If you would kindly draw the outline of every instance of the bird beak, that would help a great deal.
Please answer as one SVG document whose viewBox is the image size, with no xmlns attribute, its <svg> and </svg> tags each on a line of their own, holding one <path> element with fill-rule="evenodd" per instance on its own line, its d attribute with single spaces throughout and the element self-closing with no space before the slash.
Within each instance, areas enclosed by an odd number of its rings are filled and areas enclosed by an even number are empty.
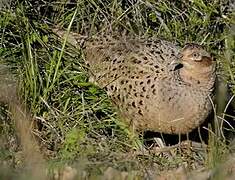
<svg viewBox="0 0 235 180">
<path fill-rule="evenodd" d="M 204 57 L 211 58 L 210 54 L 208 52 L 204 51 L 202 52 L 201 53 L 201 57 Z"/>
</svg>

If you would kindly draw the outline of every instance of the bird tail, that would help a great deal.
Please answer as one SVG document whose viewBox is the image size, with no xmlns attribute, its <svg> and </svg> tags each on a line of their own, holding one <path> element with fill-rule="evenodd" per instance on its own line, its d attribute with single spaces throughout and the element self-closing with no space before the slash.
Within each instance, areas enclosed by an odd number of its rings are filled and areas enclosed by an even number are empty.
<svg viewBox="0 0 235 180">
<path fill-rule="evenodd" d="M 52 32 L 55 34 L 62 39 L 63 39 L 72 45 L 79 48 L 82 48 L 85 42 L 88 38 L 88 36 L 84 36 L 77 33 L 66 31 L 58 28 L 54 28 L 53 27 Z"/>
</svg>

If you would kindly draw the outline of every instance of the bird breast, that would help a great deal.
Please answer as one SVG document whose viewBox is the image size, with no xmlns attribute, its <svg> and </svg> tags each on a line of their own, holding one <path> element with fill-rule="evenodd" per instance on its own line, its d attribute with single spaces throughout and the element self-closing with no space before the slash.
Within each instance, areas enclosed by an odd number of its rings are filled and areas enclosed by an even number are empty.
<svg viewBox="0 0 235 180">
<path fill-rule="evenodd" d="M 182 84 L 181 82 L 177 82 L 166 80 L 168 81 L 162 81 L 158 84 L 158 88 L 157 95 L 151 98 L 152 99 L 148 102 L 149 108 L 149 112 L 145 114 L 149 122 L 149 130 L 157 129 L 158 131 L 172 134 L 185 133 L 189 132 L 200 125 L 206 118 L 211 111 L 212 108 L 210 98 L 210 91 L 206 91 L 198 90 L 186 84 Z"/>
</svg>

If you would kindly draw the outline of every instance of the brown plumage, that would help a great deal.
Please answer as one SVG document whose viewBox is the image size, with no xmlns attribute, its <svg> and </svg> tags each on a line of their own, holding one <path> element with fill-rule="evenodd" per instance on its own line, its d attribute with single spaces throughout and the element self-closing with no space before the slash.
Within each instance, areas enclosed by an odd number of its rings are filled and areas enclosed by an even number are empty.
<svg viewBox="0 0 235 180">
<path fill-rule="evenodd" d="M 115 38 L 107 36 L 100 36 L 102 37 L 93 38 L 85 42 L 85 60 L 89 65 L 93 83 L 97 83 L 100 87 L 105 88 L 108 94 L 114 103 L 118 108 L 123 118 L 130 126 L 134 126 L 135 130 L 149 130 L 171 134 L 188 133 L 201 124 L 205 120 L 212 109 L 211 101 L 210 99 L 213 94 L 215 79 L 215 63 L 209 54 L 200 45 L 194 44 L 187 44 L 182 49 L 174 44 L 167 41 L 152 39 L 138 39 L 126 37 L 119 38 Z"/>
</svg>

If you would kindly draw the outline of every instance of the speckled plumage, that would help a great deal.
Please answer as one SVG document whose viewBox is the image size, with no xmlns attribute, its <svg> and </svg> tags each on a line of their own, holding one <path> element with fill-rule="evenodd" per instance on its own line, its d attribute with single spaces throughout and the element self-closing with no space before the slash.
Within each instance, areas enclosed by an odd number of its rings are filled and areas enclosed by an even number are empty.
<svg viewBox="0 0 235 180">
<path fill-rule="evenodd" d="M 92 81 L 96 83 L 101 87 L 106 89 L 107 93 L 118 108 L 123 118 L 128 124 L 138 130 L 149 130 L 171 134 L 188 133 L 201 124 L 206 119 L 212 108 L 210 97 L 213 95 L 213 91 L 215 79 L 215 64 L 210 56 L 201 46 L 194 44 L 188 44 L 183 48 L 167 41 L 155 39 L 141 39 L 125 37 L 115 38 L 107 36 L 103 36 L 88 40 L 85 44 L 85 61 L 89 64 Z"/>
</svg>

